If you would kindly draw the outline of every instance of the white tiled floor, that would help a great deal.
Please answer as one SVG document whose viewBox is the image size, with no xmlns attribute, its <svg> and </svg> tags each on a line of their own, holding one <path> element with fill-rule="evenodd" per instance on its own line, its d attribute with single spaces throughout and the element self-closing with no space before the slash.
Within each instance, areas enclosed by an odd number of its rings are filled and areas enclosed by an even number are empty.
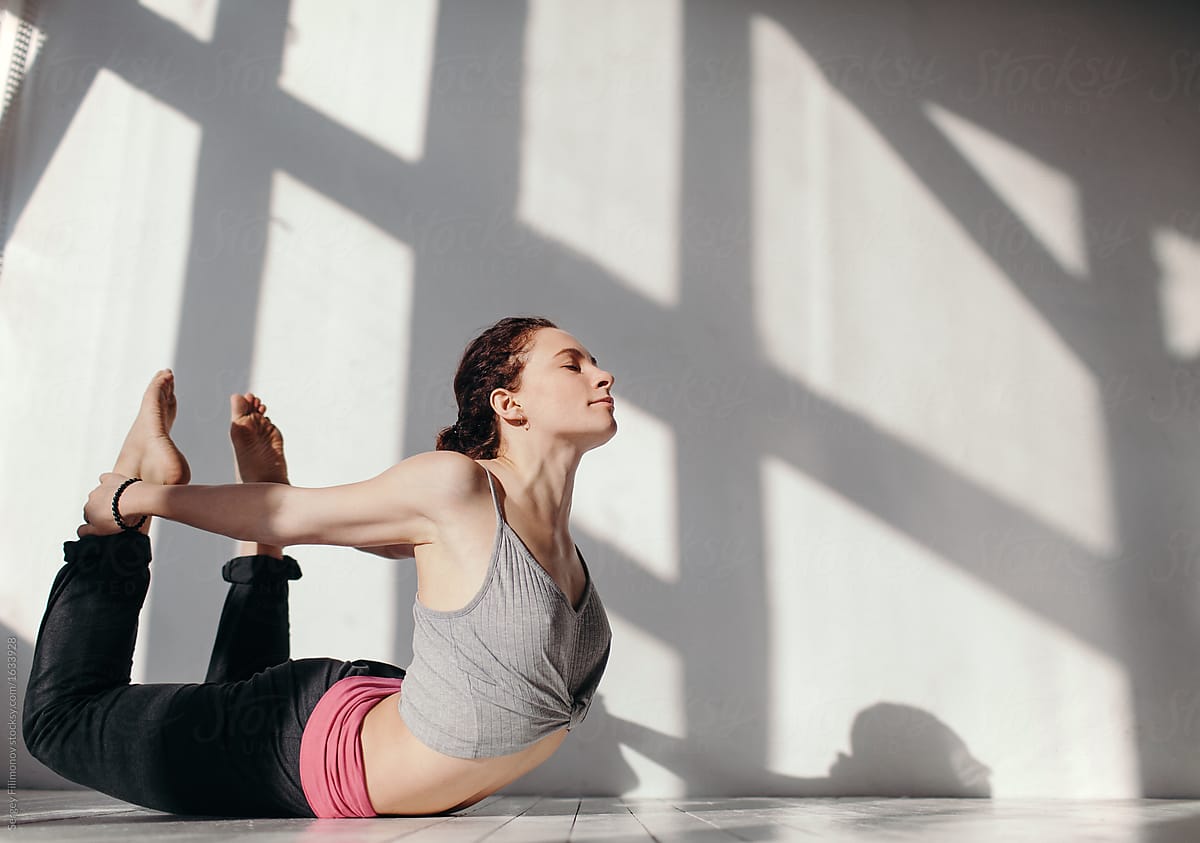
<svg viewBox="0 0 1200 843">
<path fill-rule="evenodd" d="M 19 790 L 10 805 L 10 834 L 42 840 L 138 841 L 219 840 L 393 841 L 463 843 L 470 841 L 537 843 L 541 841 L 776 841 L 927 841 L 952 843 L 995 843 L 999 841 L 1194 843 L 1200 842 L 1200 801 L 1136 800 L 1119 801 L 838 798 L 784 798 L 670 799 L 491 797 L 453 816 L 346 820 L 189 818 L 145 810 L 93 792 Z"/>
</svg>

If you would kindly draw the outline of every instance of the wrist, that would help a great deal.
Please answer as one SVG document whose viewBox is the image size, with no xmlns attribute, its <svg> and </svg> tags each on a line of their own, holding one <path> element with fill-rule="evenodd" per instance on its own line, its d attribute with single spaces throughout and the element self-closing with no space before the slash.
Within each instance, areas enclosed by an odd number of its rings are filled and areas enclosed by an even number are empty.
<svg viewBox="0 0 1200 843">
<path fill-rule="evenodd" d="M 157 514 L 155 504 L 156 498 L 155 494 L 162 486 L 143 480 L 129 485 L 121 494 L 118 503 L 118 510 L 123 521 L 127 523 L 134 523 L 143 516 L 152 516 Z"/>
</svg>

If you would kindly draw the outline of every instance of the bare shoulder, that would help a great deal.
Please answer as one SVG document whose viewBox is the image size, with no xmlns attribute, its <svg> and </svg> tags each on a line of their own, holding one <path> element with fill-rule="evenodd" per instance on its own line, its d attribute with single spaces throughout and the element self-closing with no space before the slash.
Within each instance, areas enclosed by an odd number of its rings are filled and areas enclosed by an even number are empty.
<svg viewBox="0 0 1200 843">
<path fill-rule="evenodd" d="M 359 482 L 319 488 L 289 487 L 287 493 L 288 505 L 275 515 L 274 534 L 287 537 L 286 544 L 325 544 L 363 548 L 391 545 L 412 545 L 434 541 L 442 520 L 459 509 L 461 502 L 474 500 L 484 471 L 474 460 L 464 454 L 448 451 L 431 451 L 417 454 L 400 461 L 376 476 Z"/>
<path fill-rule="evenodd" d="M 488 473 L 479 462 L 463 453 L 449 450 L 421 452 L 402 460 L 386 472 L 397 488 L 404 486 L 403 494 L 411 498 L 414 494 L 422 498 L 421 509 L 434 521 L 440 520 L 439 513 L 448 515 L 465 506 L 469 507 L 477 503 L 481 495 L 488 495 Z"/>
</svg>

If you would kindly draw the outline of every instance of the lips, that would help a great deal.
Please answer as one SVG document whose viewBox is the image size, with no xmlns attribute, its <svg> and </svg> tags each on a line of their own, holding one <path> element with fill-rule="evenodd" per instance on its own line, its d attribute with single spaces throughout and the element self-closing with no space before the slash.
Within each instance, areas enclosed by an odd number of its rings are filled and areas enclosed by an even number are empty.
<svg viewBox="0 0 1200 843">
<path fill-rule="evenodd" d="M 610 396 L 590 403 L 606 403 L 610 405 L 614 405 L 614 400 Z"/>
</svg>

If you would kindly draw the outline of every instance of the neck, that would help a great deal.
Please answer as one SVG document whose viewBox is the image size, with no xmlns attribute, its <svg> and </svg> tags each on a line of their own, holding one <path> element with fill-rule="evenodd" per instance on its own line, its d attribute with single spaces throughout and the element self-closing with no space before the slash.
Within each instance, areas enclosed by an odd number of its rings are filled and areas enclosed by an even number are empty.
<svg viewBox="0 0 1200 843">
<path fill-rule="evenodd" d="M 523 515 L 539 524 L 551 525 L 553 534 L 563 546 L 564 553 L 572 547 L 569 532 L 569 522 L 575 477 L 581 456 L 580 451 L 564 448 L 525 455 L 503 454 L 492 461 L 504 470 L 507 501 L 515 501 Z"/>
</svg>

